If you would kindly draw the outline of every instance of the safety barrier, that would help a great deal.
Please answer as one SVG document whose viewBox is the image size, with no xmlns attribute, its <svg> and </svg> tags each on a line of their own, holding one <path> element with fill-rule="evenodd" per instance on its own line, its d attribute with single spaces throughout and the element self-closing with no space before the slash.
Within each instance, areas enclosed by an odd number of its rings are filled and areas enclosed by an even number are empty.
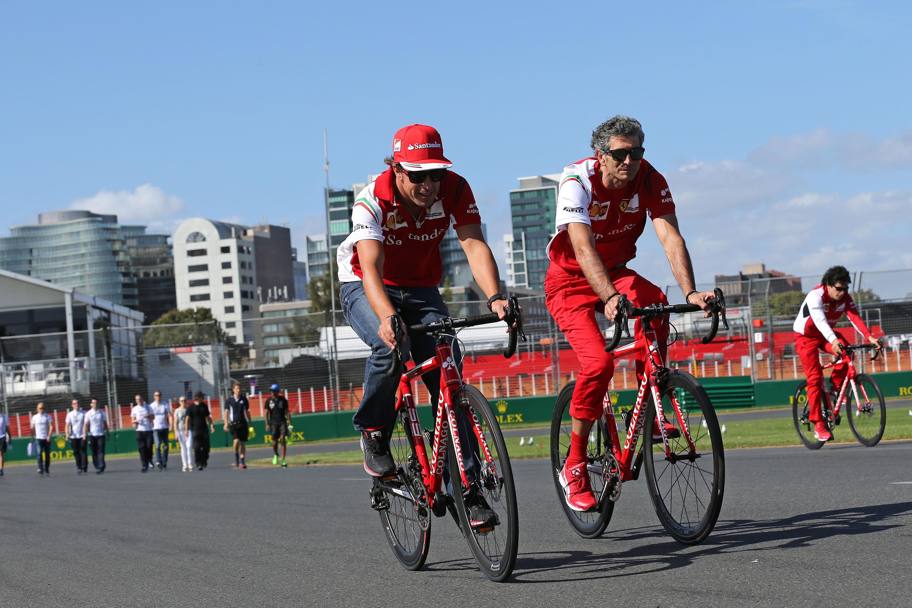
<svg viewBox="0 0 912 608">
<path fill-rule="evenodd" d="M 749 377 L 732 378 L 702 378 L 701 382 L 717 409 L 734 408 L 788 406 L 798 384 L 796 380 L 751 383 Z M 354 438 L 358 436 L 351 423 L 352 411 L 340 411 L 293 416 L 293 440 L 302 441 Z M 548 423 L 551 419 L 555 395 L 533 397 L 492 399 L 491 403 L 500 425 L 504 428 L 517 425 Z M 874 374 L 885 398 L 912 398 L 912 371 Z M 135 433 L 132 429 L 109 432 L 106 454 L 131 454 L 136 452 Z M 53 461 L 72 462 L 72 451 L 61 435 L 53 438 L 51 457 Z M 271 438 L 266 432 L 264 420 L 253 420 L 249 446 L 271 444 Z M 6 456 L 9 461 L 28 460 L 26 446 L 30 439 L 13 439 Z M 228 447 L 231 439 L 218 422 L 210 440 L 213 447 Z M 634 390 L 616 391 L 615 407 L 622 408 L 632 406 L 636 395 Z M 418 408 L 420 422 L 428 429 L 432 424 L 431 407 L 423 406 Z M 171 458 L 179 458 L 179 448 L 171 435 Z"/>
</svg>

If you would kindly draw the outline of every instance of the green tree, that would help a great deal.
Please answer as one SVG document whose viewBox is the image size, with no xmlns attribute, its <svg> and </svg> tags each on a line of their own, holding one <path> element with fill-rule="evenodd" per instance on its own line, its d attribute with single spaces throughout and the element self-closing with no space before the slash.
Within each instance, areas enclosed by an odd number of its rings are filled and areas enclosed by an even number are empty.
<svg viewBox="0 0 912 608">
<path fill-rule="evenodd" d="M 442 294 L 442 298 L 444 302 L 448 304 L 452 302 L 453 300 L 452 282 L 449 276 L 446 276 L 443 283 Z"/>
<path fill-rule="evenodd" d="M 770 294 L 768 298 L 754 296 L 752 303 L 752 313 L 754 317 L 764 317 L 770 314 L 773 316 L 795 316 L 804 299 L 805 295 L 802 291 L 796 290 Z"/>
<path fill-rule="evenodd" d="M 310 278 L 309 287 L 309 296 L 311 303 L 310 312 L 327 312 L 331 309 L 330 275 L 322 275 L 324 276 Z M 340 309 L 339 285 L 336 279 L 338 275 L 335 260 L 331 260 L 331 271 L 336 290 L 336 310 Z"/>
<path fill-rule="evenodd" d="M 164 314 L 151 325 L 144 337 L 144 343 L 146 347 L 162 347 L 182 345 L 209 344 L 218 342 L 232 344 L 234 339 L 224 333 L 221 327 L 212 316 L 212 312 L 208 308 L 183 309 L 174 309 Z"/>
<path fill-rule="evenodd" d="M 870 289 L 861 289 L 851 294 L 854 301 L 858 304 L 874 303 L 883 301 L 881 297 Z"/>
<path fill-rule="evenodd" d="M 297 316 L 291 318 L 291 323 L 287 328 L 287 333 L 293 345 L 308 345 L 318 342 L 320 335 L 320 330 L 308 316 Z"/>
</svg>

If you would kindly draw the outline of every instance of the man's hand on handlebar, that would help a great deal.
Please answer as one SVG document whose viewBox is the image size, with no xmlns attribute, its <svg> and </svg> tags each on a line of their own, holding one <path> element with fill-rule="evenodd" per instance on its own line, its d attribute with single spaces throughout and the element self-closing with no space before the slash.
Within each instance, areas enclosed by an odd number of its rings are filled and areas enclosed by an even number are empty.
<svg viewBox="0 0 912 608">
<path fill-rule="evenodd" d="M 705 312 L 705 317 L 709 317 L 712 305 L 715 300 L 715 293 L 712 291 L 695 292 L 697 291 L 691 293 L 686 299 L 687 303 L 698 306 Z"/>
<path fill-rule="evenodd" d="M 845 351 L 844 344 L 838 339 L 831 343 L 831 347 L 834 355 L 838 357 L 842 357 Z"/>
<path fill-rule="evenodd" d="M 503 320 L 507 315 L 509 303 L 506 297 L 496 300 L 491 303 L 490 308 L 491 312 L 497 314 L 499 319 Z"/>
<path fill-rule="evenodd" d="M 394 326 L 393 320 L 397 319 L 400 334 L 404 326 L 402 320 L 398 318 L 398 315 L 391 315 L 382 319 L 377 333 L 383 342 L 391 349 L 396 348 L 399 337 Z"/>
<path fill-rule="evenodd" d="M 609 321 L 614 321 L 618 313 L 620 303 L 623 299 L 621 293 L 617 292 L 605 301 L 604 310 L 604 314 Z"/>
<path fill-rule="evenodd" d="M 878 350 L 882 349 L 883 347 L 879 339 L 872 336 L 868 337 L 868 342 L 875 346 Z"/>
</svg>

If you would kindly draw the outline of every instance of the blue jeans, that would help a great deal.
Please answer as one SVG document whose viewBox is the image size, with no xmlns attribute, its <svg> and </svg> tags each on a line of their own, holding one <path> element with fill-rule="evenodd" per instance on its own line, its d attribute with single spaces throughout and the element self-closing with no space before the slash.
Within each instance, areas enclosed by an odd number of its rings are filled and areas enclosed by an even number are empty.
<svg viewBox="0 0 912 608">
<path fill-rule="evenodd" d="M 345 317 L 360 339 L 372 349 L 365 365 L 365 389 L 359 408 L 353 417 L 354 427 L 360 431 L 382 429 L 388 436 L 395 422 L 395 397 L 402 369 L 397 363 L 395 352 L 383 343 L 378 334 L 379 320 L 368 302 L 362 282 L 344 282 L 341 287 L 341 302 Z M 448 316 L 448 311 L 436 287 L 399 287 L 385 286 L 387 295 L 406 325 L 426 324 Z M 418 364 L 434 355 L 436 342 L 433 336 L 423 333 L 409 333 L 407 344 L 400 346 L 403 361 L 411 358 Z M 457 410 L 460 442 L 463 447 L 465 466 L 471 476 L 477 465 L 474 455 L 477 445 L 467 417 Z M 422 379 L 431 395 L 433 412 L 436 417 L 440 380 L 439 370 L 422 375 Z M 458 362 L 461 372 L 461 357 L 458 345 L 454 340 L 452 347 L 454 360 Z"/>
<path fill-rule="evenodd" d="M 345 317 L 360 339 L 371 348 L 371 354 L 365 363 L 365 384 L 364 393 L 359 407 L 353 418 L 354 427 L 361 431 L 379 429 L 390 431 L 395 420 L 394 401 L 402 369 L 397 363 L 394 351 L 384 344 L 378 335 L 380 321 L 368 303 L 362 282 L 344 282 L 341 287 L 341 300 Z M 386 286 L 386 293 L 406 325 L 434 322 L 448 315 L 447 309 L 436 287 L 396 287 Z M 419 363 L 433 356 L 435 348 L 435 338 L 426 334 L 410 333 L 406 344 L 400 346 L 403 362 L 410 358 Z M 439 370 L 423 375 L 422 379 L 430 393 L 435 412 L 439 391 Z M 458 346 L 453 344 L 454 360 L 460 361 Z"/>
<path fill-rule="evenodd" d="M 154 446 L 156 461 L 157 464 L 167 468 L 169 451 L 169 443 L 168 441 L 169 429 L 156 429 L 153 431 L 154 441 Z"/>
</svg>

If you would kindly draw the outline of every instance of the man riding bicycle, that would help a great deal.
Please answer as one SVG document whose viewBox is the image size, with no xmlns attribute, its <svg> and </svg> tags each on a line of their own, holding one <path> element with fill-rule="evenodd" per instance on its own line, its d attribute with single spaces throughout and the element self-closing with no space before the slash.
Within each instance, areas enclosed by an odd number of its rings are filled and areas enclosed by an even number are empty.
<svg viewBox="0 0 912 608">
<path fill-rule="evenodd" d="M 499 280 L 497 266 L 481 230 L 481 220 L 471 188 L 465 179 L 449 169 L 453 164 L 444 156 L 441 137 L 435 128 L 414 123 L 401 129 L 394 135 L 392 156 L 385 159 L 388 168 L 357 195 L 352 214 L 353 231 L 338 248 L 337 259 L 344 316 L 358 335 L 372 349 L 365 368 L 365 391 L 352 423 L 361 433 L 365 472 L 374 477 L 386 477 L 396 472 L 389 450 L 389 438 L 395 419 L 395 395 L 402 370 L 395 350 L 398 345 L 404 361 L 410 356 L 418 363 L 434 355 L 435 339 L 427 334 L 396 336 L 395 326 L 431 323 L 449 315 L 437 287 L 443 274 L 439 246 L 449 227 L 451 218 L 475 279 L 486 295 L 488 308 L 504 319 L 508 303 L 506 297 L 498 292 Z M 439 370 L 423 376 L 435 410 L 439 393 Z M 482 504 L 470 507 L 471 519 L 484 522 L 495 515 Z M 453 344 L 454 359 L 460 360 L 457 344 Z"/>
<path fill-rule="evenodd" d="M 823 371 L 819 356 L 820 349 L 839 357 L 844 351 L 844 345 L 832 327 L 845 315 L 856 330 L 869 342 L 880 348 L 880 343 L 872 334 L 862 319 L 852 298 L 848 293 L 848 286 L 851 281 L 848 270 L 842 266 L 833 266 L 824 273 L 820 283 L 807 294 L 794 323 L 796 351 L 801 361 L 807 380 L 808 419 L 814 426 L 814 435 L 818 441 L 829 441 L 833 437 L 821 415 L 821 401 L 823 386 Z M 833 365 L 831 380 L 834 391 L 838 392 L 848 370 L 848 364 L 844 359 Z"/>
<path fill-rule="evenodd" d="M 690 255 L 678 227 L 674 202 L 665 178 L 644 159 L 644 133 L 638 120 L 625 116 L 616 116 L 599 125 L 592 133 L 591 146 L 596 155 L 570 164 L 564 170 L 560 180 L 556 217 L 556 234 L 548 245 L 549 266 L 545 281 L 546 305 L 572 347 L 581 365 L 570 407 L 572 422 L 571 445 L 560 479 L 568 506 L 579 512 L 597 507 L 587 471 L 587 444 L 592 425 L 602 412 L 602 403 L 614 370 L 614 356 L 604 351 L 604 339 L 595 319 L 595 311 L 602 311 L 609 320 L 614 320 L 622 293 L 636 307 L 668 302 L 662 290 L 625 266 L 636 256 L 636 243 L 649 217 L 687 302 L 708 311 L 714 293 L 696 290 Z M 664 358 L 669 330 L 666 318 L 651 320 Z M 641 323 L 638 319 L 634 328 L 637 339 L 644 339 Z M 673 437 L 677 429 L 667 421 L 662 421 Z M 643 374 L 642 363 L 637 362 L 637 374 Z"/>
</svg>

